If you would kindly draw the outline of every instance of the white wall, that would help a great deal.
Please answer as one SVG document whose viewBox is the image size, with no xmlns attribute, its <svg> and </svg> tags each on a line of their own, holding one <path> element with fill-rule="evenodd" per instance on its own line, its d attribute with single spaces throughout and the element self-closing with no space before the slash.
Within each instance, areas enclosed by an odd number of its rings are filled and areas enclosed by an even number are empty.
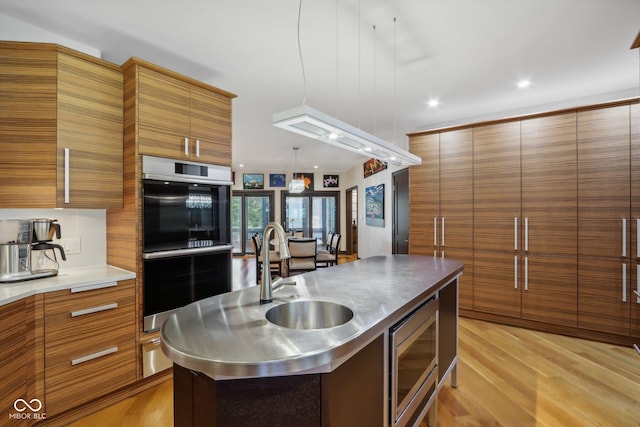
<svg viewBox="0 0 640 427">
<path fill-rule="evenodd" d="M 0 209 L 0 220 L 7 219 L 18 219 L 47 218 L 58 219 L 61 226 L 62 242 L 53 241 L 56 243 L 64 243 L 64 238 L 80 238 L 80 254 L 67 254 L 67 261 L 60 261 L 60 269 L 106 264 L 106 210 L 66 209 Z M 0 14 L 0 40 L 22 41 L 56 43 L 101 58 L 101 51 L 90 46 L 68 39 L 5 15 Z"/>
<path fill-rule="evenodd" d="M 100 50 L 92 47 L 44 30 L 32 25 L 0 13 L 0 40 L 54 43 L 100 58 L 102 54 Z"/>
</svg>

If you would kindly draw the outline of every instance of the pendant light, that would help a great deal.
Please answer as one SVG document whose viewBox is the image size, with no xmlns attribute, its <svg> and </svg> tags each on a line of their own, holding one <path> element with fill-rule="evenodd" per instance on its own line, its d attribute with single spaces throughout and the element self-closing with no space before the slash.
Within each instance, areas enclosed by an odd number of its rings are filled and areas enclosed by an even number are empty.
<svg viewBox="0 0 640 427">
<path fill-rule="evenodd" d="M 300 27 L 302 0 L 300 0 L 298 15 L 298 47 L 303 77 L 305 92 L 301 106 L 282 112 L 274 114 L 272 120 L 274 126 L 332 145 L 369 157 L 373 157 L 382 161 L 404 166 L 422 164 L 421 158 L 393 144 L 352 126 L 333 117 L 312 108 L 306 105 L 306 78 L 300 40 Z"/>
<path fill-rule="evenodd" d="M 293 175 L 288 188 L 290 193 L 302 193 L 305 189 L 305 182 L 303 178 L 298 177 L 297 168 L 297 153 L 300 147 L 298 146 L 293 146 L 294 154 L 294 168 Z"/>
</svg>

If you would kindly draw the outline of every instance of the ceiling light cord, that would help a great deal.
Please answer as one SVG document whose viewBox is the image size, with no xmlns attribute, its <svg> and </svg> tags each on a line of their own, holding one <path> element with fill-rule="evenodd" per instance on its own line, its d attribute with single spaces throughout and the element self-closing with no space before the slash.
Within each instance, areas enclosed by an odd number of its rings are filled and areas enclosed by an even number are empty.
<svg viewBox="0 0 640 427">
<path fill-rule="evenodd" d="M 301 65 L 303 80 L 303 97 L 302 106 L 306 105 L 307 89 L 306 75 L 301 46 L 301 38 L 300 36 L 301 20 L 302 0 L 300 0 L 299 5 L 297 29 L 297 37 L 299 56 L 300 61 Z"/>
</svg>

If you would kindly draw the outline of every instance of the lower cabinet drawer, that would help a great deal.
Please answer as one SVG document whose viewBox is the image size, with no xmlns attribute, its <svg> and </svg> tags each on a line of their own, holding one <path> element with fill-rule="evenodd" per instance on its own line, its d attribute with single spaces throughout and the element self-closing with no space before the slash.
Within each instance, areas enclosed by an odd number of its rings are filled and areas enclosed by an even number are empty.
<svg viewBox="0 0 640 427">
<path fill-rule="evenodd" d="M 126 347 L 108 347 L 90 354 L 80 354 L 73 360 L 54 366 L 47 366 L 45 372 L 46 400 L 45 410 L 48 416 L 53 416 L 90 401 L 136 381 L 136 367 L 135 346 L 133 340 Z"/>
</svg>

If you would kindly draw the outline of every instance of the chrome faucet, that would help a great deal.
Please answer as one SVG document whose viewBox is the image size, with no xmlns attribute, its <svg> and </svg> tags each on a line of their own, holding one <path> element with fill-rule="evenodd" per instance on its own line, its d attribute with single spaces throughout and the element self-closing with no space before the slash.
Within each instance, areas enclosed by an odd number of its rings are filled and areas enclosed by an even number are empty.
<svg viewBox="0 0 640 427">
<path fill-rule="evenodd" d="M 289 250 L 284 230 L 281 225 L 275 222 L 269 222 L 266 227 L 263 234 L 261 253 L 263 265 L 262 270 L 262 276 L 260 292 L 260 304 L 273 302 L 272 293 L 272 281 L 270 267 L 270 259 L 269 250 L 271 234 L 275 231 L 280 258 L 285 259 L 290 258 Z M 279 277 L 273 283 L 274 286 L 283 279 Z"/>
</svg>

